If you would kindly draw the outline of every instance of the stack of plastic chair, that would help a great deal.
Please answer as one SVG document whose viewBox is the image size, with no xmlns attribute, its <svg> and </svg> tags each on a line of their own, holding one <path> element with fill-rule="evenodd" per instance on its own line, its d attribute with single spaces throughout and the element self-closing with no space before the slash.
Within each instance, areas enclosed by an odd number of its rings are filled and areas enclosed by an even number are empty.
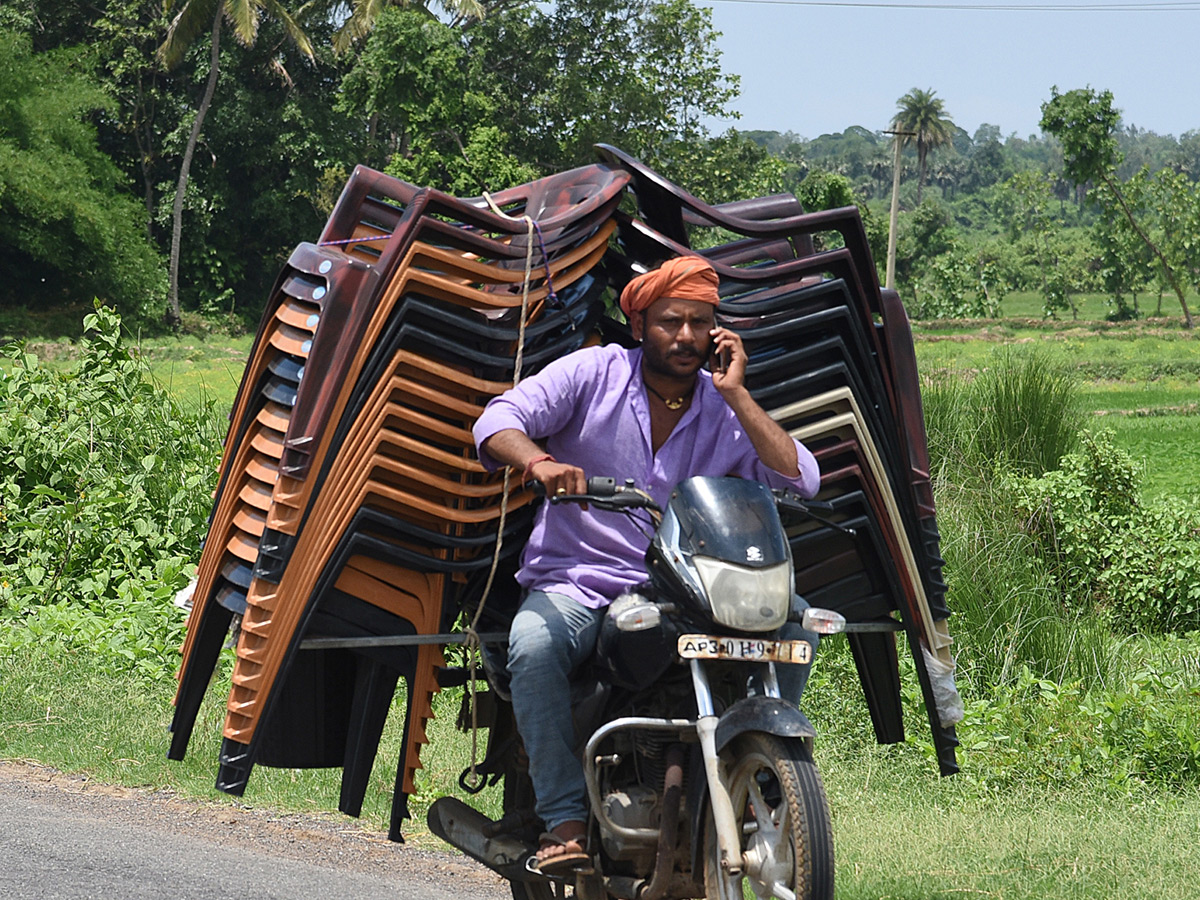
<svg viewBox="0 0 1200 900">
<path fill-rule="evenodd" d="M 710 207 L 613 147 L 601 147 L 603 160 L 630 170 L 639 216 L 619 216 L 618 242 L 628 262 L 657 260 L 687 252 L 696 229 L 720 229 L 738 239 L 701 250 L 721 276 L 720 322 L 741 334 L 750 357 L 746 384 L 761 405 L 816 454 L 822 470 L 821 499 L 833 505 L 832 521 L 856 534 L 810 521 L 790 530 L 797 571 L 797 589 L 811 604 L 835 608 L 856 624 L 875 623 L 885 630 L 897 614 L 907 634 L 926 703 L 942 773 L 956 772 L 955 710 L 936 688 L 953 691 L 948 618 L 918 381 L 908 320 L 894 292 L 881 291 L 857 208 L 805 214 L 787 194 Z M 894 743 L 903 739 L 899 668 L 894 634 L 882 631 L 852 633 L 850 639 L 878 741 Z M 816 241 L 835 247 L 817 252 Z"/>
<path fill-rule="evenodd" d="M 870 629 L 849 636 L 878 740 L 903 739 L 896 629 L 906 632 L 925 696 L 942 772 L 956 770 L 953 726 L 940 720 L 933 688 L 937 667 L 951 664 L 937 534 L 911 334 L 898 297 L 880 289 L 857 209 L 806 214 L 791 194 L 706 205 L 617 149 L 601 146 L 601 162 L 482 198 L 462 200 L 360 168 L 351 177 L 318 242 L 298 246 L 272 291 L 234 408 L 184 647 L 169 756 L 182 758 L 226 634 L 234 627 L 237 643 L 217 787 L 240 795 L 255 764 L 342 768 L 341 810 L 358 815 L 392 697 L 403 677 L 408 703 L 389 834 L 399 840 L 435 690 L 459 677 L 442 665 L 441 648 L 493 581 L 480 631 L 505 632 L 519 597 L 512 576 L 536 507 L 526 488 L 484 471 L 474 451 L 470 427 L 487 402 L 525 375 L 591 341 L 629 341 L 628 327 L 605 314 L 628 279 L 670 256 L 691 253 L 692 238 L 706 229 L 724 241 L 702 251 L 721 275 L 720 321 L 741 333 L 750 355 L 746 384 L 765 409 L 818 455 L 829 523 L 805 522 L 790 527 L 800 594 Z"/>
<path fill-rule="evenodd" d="M 492 196 L 491 203 L 459 200 L 359 168 L 348 184 L 317 246 L 302 245 L 275 289 L 234 412 L 210 534 L 201 562 L 180 675 L 170 756 L 182 757 L 225 633 L 234 614 L 242 616 L 217 786 L 241 794 L 254 764 L 343 767 L 341 809 L 357 815 L 397 678 L 406 677 L 409 706 L 391 830 L 397 836 L 419 759 L 441 659 L 438 641 L 370 644 L 370 637 L 433 636 L 448 631 L 462 603 L 444 604 L 491 565 L 502 499 L 508 508 L 506 555 L 518 553 L 531 520 L 530 493 L 517 485 L 505 496 L 502 478 L 486 474 L 474 454 L 470 428 L 488 400 L 512 386 L 518 336 L 527 373 L 582 345 L 603 307 L 595 301 L 607 282 L 596 273 L 615 226 L 610 217 L 628 177 L 607 167 L 593 166 Z M 311 281 L 301 299 L 321 303 L 300 308 L 292 269 L 312 257 Z M 284 315 L 308 328 L 272 355 Z M 289 378 L 286 403 L 279 407 L 278 371 Z M 345 291 L 327 274 L 354 272 Z"/>
</svg>

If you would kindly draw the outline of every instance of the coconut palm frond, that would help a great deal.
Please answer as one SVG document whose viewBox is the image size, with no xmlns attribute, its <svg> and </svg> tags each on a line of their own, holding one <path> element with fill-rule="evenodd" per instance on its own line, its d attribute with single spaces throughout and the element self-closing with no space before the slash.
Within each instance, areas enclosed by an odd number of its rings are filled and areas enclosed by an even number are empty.
<svg viewBox="0 0 1200 900">
<path fill-rule="evenodd" d="M 214 17 L 218 15 L 223 0 L 189 0 L 181 6 L 169 25 L 163 42 L 156 51 L 157 56 L 167 69 L 172 69 L 181 62 L 189 49 L 202 36 L 212 30 Z"/>
<path fill-rule="evenodd" d="M 485 8 L 481 0 L 439 0 L 438 4 L 443 10 L 460 19 L 483 19 L 485 12 Z"/>
<path fill-rule="evenodd" d="M 371 33 L 384 10 L 393 3 L 389 0 L 354 0 L 350 16 L 335 35 L 334 42 L 335 51 L 342 52 Z"/>
<path fill-rule="evenodd" d="M 261 18 L 262 6 L 261 0 L 224 0 L 224 9 L 226 18 L 231 24 L 236 38 L 244 46 L 251 46 L 255 43 Z"/>
<path fill-rule="evenodd" d="M 370 34 L 383 11 L 390 6 L 413 6 L 432 15 L 427 2 L 413 3 L 409 0 L 353 0 L 351 14 L 334 36 L 333 45 L 336 52 L 343 52 L 356 42 L 364 38 Z M 457 21 L 482 19 L 486 10 L 482 0 L 438 0 L 437 5 Z"/>
<path fill-rule="evenodd" d="M 314 57 L 314 52 L 309 38 L 297 20 L 307 8 L 306 4 L 295 18 L 278 0 L 260 0 L 263 9 L 283 24 L 285 30 L 289 37 L 299 50 L 311 59 Z"/>
</svg>

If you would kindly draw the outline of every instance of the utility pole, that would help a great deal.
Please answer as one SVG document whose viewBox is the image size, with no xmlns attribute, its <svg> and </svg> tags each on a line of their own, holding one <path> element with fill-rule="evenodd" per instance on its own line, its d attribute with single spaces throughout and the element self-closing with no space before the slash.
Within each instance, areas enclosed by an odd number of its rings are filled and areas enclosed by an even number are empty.
<svg viewBox="0 0 1200 900">
<path fill-rule="evenodd" d="M 902 142 L 901 137 L 916 136 L 916 132 L 898 131 L 884 131 L 883 133 L 895 136 L 893 187 L 891 200 L 885 280 L 885 288 L 894 290 L 896 248 L 898 215 L 898 194 L 900 182 L 900 158 Z"/>
</svg>

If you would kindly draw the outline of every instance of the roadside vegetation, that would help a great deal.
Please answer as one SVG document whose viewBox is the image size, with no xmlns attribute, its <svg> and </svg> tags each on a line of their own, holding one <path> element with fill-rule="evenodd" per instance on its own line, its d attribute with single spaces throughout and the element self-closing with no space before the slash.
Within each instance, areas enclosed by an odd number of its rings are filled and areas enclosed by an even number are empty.
<svg viewBox="0 0 1200 900">
<path fill-rule="evenodd" d="M 876 746 L 850 654 L 840 638 L 825 642 L 805 703 L 821 733 L 819 756 L 836 817 L 840 897 L 938 898 L 974 892 L 1011 898 L 1143 896 L 1184 900 L 1200 856 L 1190 833 L 1200 816 L 1200 497 L 1194 478 L 1198 352 L 1191 333 L 1144 324 L 1039 327 L 1018 318 L 916 325 L 960 683 L 966 703 L 958 777 L 938 779 L 915 678 L 905 678 L 908 741 L 895 747 Z M 81 342 L 32 341 L 3 348 L 0 380 L 0 760 L 32 760 L 120 784 L 168 787 L 195 798 L 318 812 L 337 808 L 337 772 L 257 769 L 245 797 L 235 802 L 212 789 L 231 661 L 219 667 L 184 763 L 167 763 L 164 750 L 184 615 L 171 601 L 189 577 L 205 527 L 238 353 L 246 354 L 248 338 L 182 336 L 138 342 L 110 311 L 98 307 Z M 421 819 L 430 799 L 457 790 L 458 774 L 469 764 L 470 743 L 454 730 L 460 694 L 442 693 L 407 835 L 419 844 L 435 845 Z M 385 829 L 403 708 L 399 698 L 368 790 L 363 827 Z M 1121 421 L 1145 423 L 1139 433 L 1109 429 Z M 499 798 L 481 797 L 497 814 Z"/>
</svg>

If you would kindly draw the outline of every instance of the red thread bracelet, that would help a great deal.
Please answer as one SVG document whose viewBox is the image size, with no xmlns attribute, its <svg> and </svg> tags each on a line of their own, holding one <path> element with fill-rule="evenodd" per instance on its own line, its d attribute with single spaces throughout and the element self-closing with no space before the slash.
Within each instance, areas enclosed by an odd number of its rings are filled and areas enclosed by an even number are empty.
<svg viewBox="0 0 1200 900">
<path fill-rule="evenodd" d="M 529 461 L 525 466 L 522 481 L 527 483 L 531 478 L 531 471 L 534 466 L 540 462 L 549 461 L 558 462 L 551 454 L 545 454 L 536 457 Z"/>
</svg>

